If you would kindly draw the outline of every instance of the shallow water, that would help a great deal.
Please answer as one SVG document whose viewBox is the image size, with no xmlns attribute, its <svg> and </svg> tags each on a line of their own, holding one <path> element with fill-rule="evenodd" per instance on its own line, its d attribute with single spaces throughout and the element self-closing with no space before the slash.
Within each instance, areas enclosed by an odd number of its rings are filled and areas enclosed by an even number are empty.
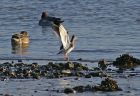
<svg viewBox="0 0 140 96">
<path fill-rule="evenodd" d="M 138 0 L 33 0 L 1 0 L 0 3 L 0 58 L 3 59 L 15 58 L 32 59 L 48 59 L 57 61 L 58 60 L 63 60 L 63 55 L 55 55 L 59 52 L 60 43 L 57 38 L 54 34 L 52 28 L 48 25 L 45 29 L 38 25 L 42 11 L 48 11 L 49 15 L 58 17 L 62 18 L 65 22 L 63 24 L 69 32 L 70 36 L 74 33 L 78 38 L 75 50 L 70 54 L 70 60 L 75 60 L 81 58 L 91 60 L 98 60 L 103 58 L 108 59 L 114 59 L 121 54 L 125 53 L 129 53 L 135 57 L 140 58 L 140 52 L 139 48 L 140 42 L 139 43 L 140 29 L 140 1 Z M 71 94 L 67 95 L 63 93 L 59 93 L 52 91 L 46 91 L 46 89 L 53 88 L 59 89 L 77 84 L 81 85 L 87 83 L 94 84 L 102 80 L 99 78 L 92 78 L 90 79 L 82 78 L 76 82 L 74 79 L 70 79 L 62 80 L 65 78 L 59 79 L 47 79 L 43 78 L 39 80 L 16 80 L 0 81 L 0 95 L 5 94 L 10 94 L 16 96 L 32 96 L 30 95 L 39 96 L 46 96 L 46 94 L 53 96 L 107 96 L 139 96 L 140 89 L 140 85 L 139 77 L 130 78 L 129 82 L 124 78 L 117 78 L 116 76 L 115 80 L 117 80 L 120 85 L 124 90 L 120 92 L 106 92 L 108 93 L 100 92 L 90 92 Z M 17 33 L 24 30 L 28 31 L 30 35 L 31 41 L 29 47 L 21 50 L 14 55 L 12 49 L 10 40 L 12 34 Z M 47 64 L 45 63 L 49 61 L 42 61 L 42 64 Z M 92 67 L 92 64 L 88 65 Z"/>
<path fill-rule="evenodd" d="M 58 38 L 54 34 L 52 28 L 49 26 L 43 30 L 42 27 L 38 26 L 38 22 L 43 11 L 48 11 L 49 15 L 58 17 L 62 18 L 65 22 L 63 23 L 66 28 L 69 32 L 70 36 L 74 33 L 78 38 L 75 50 L 70 54 L 70 58 L 73 59 L 83 58 L 84 59 L 99 59 L 103 58 L 110 59 L 114 59 L 121 54 L 125 53 L 129 53 L 136 57 L 140 58 L 139 44 L 140 46 L 139 38 L 140 32 L 140 26 L 139 28 L 140 20 L 139 13 L 140 7 L 140 1 L 138 0 L 81 0 L 46 0 L 36 0 L 32 1 L 24 0 L 16 1 L 18 0 L 4 0 L 0 2 L 0 42 L 0 58 L 15 58 L 19 57 L 26 58 L 33 58 L 56 59 L 63 59 L 63 55 L 55 55 L 58 53 L 60 44 Z M 30 35 L 31 41 L 30 46 L 27 48 L 22 50 L 16 54 L 12 54 L 12 51 L 10 39 L 12 34 L 19 32 L 23 30 L 28 31 Z"/>
<path fill-rule="evenodd" d="M 118 82 L 120 87 L 123 88 L 123 91 L 111 92 L 85 92 L 81 93 L 67 94 L 63 93 L 64 88 L 70 88 L 75 86 L 75 84 L 78 85 L 82 85 L 86 86 L 87 84 L 94 85 L 100 84 L 101 78 L 96 78 L 96 77 L 88 79 L 86 78 L 80 78 L 79 80 L 75 80 L 75 77 L 70 77 L 70 78 L 52 79 L 47 79 L 43 78 L 39 80 L 32 80 L 26 79 L 22 80 L 16 79 L 4 81 L 0 81 L 0 86 L 1 84 L 0 90 L 0 94 L 7 94 L 15 96 L 50 96 L 94 96 L 92 95 L 97 96 L 139 96 L 140 87 L 139 86 L 139 77 L 137 78 L 138 77 L 133 78 L 129 78 L 129 80 L 125 78 L 113 78 Z M 136 82 L 131 82 L 134 81 Z"/>
</svg>

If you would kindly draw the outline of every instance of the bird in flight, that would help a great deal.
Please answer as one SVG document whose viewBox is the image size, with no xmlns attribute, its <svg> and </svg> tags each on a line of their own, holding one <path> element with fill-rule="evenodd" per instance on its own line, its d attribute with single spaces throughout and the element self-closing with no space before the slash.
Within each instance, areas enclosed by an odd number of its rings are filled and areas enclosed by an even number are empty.
<svg viewBox="0 0 140 96">
<path fill-rule="evenodd" d="M 60 52 L 57 54 L 64 53 L 64 59 L 68 61 L 69 61 L 69 56 L 68 56 L 71 51 L 75 48 L 75 42 L 77 38 L 76 38 L 74 34 L 71 39 L 70 41 L 68 32 L 61 23 L 62 22 L 55 21 L 54 20 L 52 25 L 54 26 L 52 26 L 57 36 L 58 37 L 59 37 L 62 44 L 60 47 Z"/>
</svg>

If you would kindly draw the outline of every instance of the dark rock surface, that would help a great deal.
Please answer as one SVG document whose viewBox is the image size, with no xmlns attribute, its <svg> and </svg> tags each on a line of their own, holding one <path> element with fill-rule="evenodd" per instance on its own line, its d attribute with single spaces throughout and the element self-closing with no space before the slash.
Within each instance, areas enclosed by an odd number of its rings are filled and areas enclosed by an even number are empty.
<svg viewBox="0 0 140 96">
<path fill-rule="evenodd" d="M 82 65 L 82 64 L 75 62 L 60 63 L 56 63 L 50 62 L 48 64 L 44 65 L 39 65 L 38 63 L 26 64 L 22 62 L 15 63 L 11 63 L 7 62 L 6 63 L 0 64 L 0 77 L 4 77 L 5 76 L 9 78 L 23 79 L 26 78 L 26 79 L 29 78 L 38 79 L 42 77 L 51 78 L 56 78 L 72 76 L 84 76 L 84 74 L 80 71 L 87 71 L 90 69 L 87 67 Z"/>
<path fill-rule="evenodd" d="M 128 55 L 130 54 L 122 54 L 121 56 L 116 58 L 116 59 L 113 63 L 113 65 L 119 67 L 121 69 L 125 69 L 132 68 L 138 65 L 140 65 L 140 59 L 134 58 L 135 57 Z"/>
</svg>

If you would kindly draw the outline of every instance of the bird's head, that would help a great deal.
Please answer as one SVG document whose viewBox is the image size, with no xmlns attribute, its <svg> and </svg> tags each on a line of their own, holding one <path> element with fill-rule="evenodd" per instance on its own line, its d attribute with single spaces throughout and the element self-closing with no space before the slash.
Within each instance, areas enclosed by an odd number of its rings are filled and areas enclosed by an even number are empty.
<svg viewBox="0 0 140 96">
<path fill-rule="evenodd" d="M 42 19 L 47 17 L 48 15 L 47 11 L 43 11 L 45 12 L 42 12 L 42 16 L 41 17 Z"/>
<path fill-rule="evenodd" d="M 29 36 L 28 32 L 25 31 L 21 31 L 20 34 L 22 36 Z"/>
</svg>

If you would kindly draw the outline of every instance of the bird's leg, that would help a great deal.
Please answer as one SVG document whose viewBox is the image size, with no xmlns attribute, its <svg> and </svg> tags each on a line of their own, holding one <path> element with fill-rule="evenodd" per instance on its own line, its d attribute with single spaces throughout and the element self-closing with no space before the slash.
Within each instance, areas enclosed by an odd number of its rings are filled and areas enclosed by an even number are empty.
<svg viewBox="0 0 140 96">
<path fill-rule="evenodd" d="M 65 53 L 64 55 L 64 60 L 65 60 L 69 62 L 69 58 Z"/>
<path fill-rule="evenodd" d="M 69 57 L 67 57 L 67 62 L 69 62 Z"/>
</svg>

